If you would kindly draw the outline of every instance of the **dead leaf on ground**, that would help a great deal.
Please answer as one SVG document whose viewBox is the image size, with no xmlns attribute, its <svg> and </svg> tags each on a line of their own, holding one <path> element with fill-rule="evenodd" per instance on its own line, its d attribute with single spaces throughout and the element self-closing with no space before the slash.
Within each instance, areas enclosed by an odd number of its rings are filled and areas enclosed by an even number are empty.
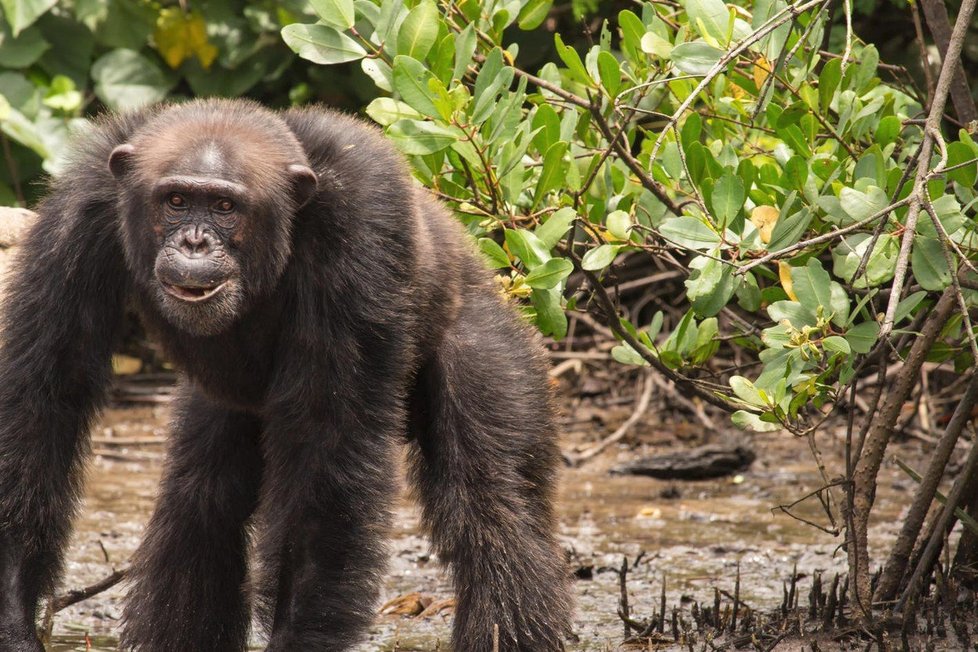
<svg viewBox="0 0 978 652">
<path fill-rule="evenodd" d="M 456 604 L 455 598 L 445 598 L 447 599 L 438 600 L 433 602 L 428 606 L 417 616 L 420 618 L 426 618 L 437 615 L 444 611 L 448 610 L 454 612 Z"/>
<path fill-rule="evenodd" d="M 380 610 L 380 614 L 388 615 L 417 616 L 422 613 L 435 601 L 433 597 L 429 595 L 424 595 L 419 592 L 414 592 L 394 597 L 383 605 Z"/>
</svg>

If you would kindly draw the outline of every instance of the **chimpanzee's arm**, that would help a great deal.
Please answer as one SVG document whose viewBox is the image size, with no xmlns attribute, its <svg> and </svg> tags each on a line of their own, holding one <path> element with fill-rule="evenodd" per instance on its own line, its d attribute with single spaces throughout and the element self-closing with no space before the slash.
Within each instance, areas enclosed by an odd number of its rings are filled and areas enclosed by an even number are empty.
<svg viewBox="0 0 978 652">
<path fill-rule="evenodd" d="M 38 210 L 38 220 L 25 235 L 3 293 L 0 347 L 0 649 L 19 652 L 41 650 L 33 629 L 38 599 L 54 588 L 81 484 L 81 459 L 88 446 L 88 430 L 100 406 L 109 377 L 112 348 L 119 335 L 129 276 L 116 227 L 115 185 L 107 169 L 107 145 L 122 125 L 101 126 L 85 143 L 87 151 L 74 162 Z"/>
</svg>

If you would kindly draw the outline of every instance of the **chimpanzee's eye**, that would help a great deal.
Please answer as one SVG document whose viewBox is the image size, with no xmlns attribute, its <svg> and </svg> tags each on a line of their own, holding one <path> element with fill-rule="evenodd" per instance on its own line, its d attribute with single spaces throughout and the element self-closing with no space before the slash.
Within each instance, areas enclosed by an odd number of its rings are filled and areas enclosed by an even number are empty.
<svg viewBox="0 0 978 652">
<path fill-rule="evenodd" d="M 178 193 L 171 193 L 166 197 L 166 202 L 169 207 L 178 210 L 187 208 L 187 201 L 185 197 Z"/>
<path fill-rule="evenodd" d="M 225 198 L 217 201 L 212 207 L 215 212 L 222 213 L 229 213 L 233 211 L 235 207 L 234 203 L 230 200 Z"/>
</svg>

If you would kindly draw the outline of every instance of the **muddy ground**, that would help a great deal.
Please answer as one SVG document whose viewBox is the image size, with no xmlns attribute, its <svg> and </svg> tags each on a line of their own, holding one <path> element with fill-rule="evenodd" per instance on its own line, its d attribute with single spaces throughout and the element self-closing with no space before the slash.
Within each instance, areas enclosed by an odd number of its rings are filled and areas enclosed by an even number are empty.
<svg viewBox="0 0 978 652">
<path fill-rule="evenodd" d="M 689 609 L 693 601 L 712 604 L 715 588 L 732 592 L 738 564 L 741 576 L 741 599 L 749 607 L 762 610 L 777 607 L 783 599 L 783 584 L 797 567 L 804 590 L 816 572 L 827 578 L 845 570 L 845 553 L 839 549 L 841 539 L 779 512 L 777 506 L 794 502 L 823 484 L 807 442 L 783 433 L 754 434 L 742 439 L 757 452 L 757 460 L 744 472 L 716 480 L 684 482 L 611 474 L 610 469 L 649 454 L 710 442 L 727 443 L 745 436 L 729 430 L 712 431 L 699 421 L 691 423 L 661 412 L 656 401 L 623 441 L 579 468 L 564 469 L 559 504 L 561 538 L 573 571 L 577 571 L 575 634 L 570 650 L 618 650 L 624 629 L 618 615 L 620 567 L 623 558 L 629 558 L 628 589 L 632 617 L 641 620 L 656 613 L 664 580 L 669 605 Z M 153 504 L 163 451 L 169 408 L 162 404 L 149 407 L 113 406 L 96 429 L 85 498 L 70 549 L 64 585 L 66 589 L 90 585 L 125 564 L 137 544 Z M 401 497 L 391 542 L 392 561 L 382 601 L 418 592 L 423 605 L 451 598 L 448 580 L 418 529 L 418 512 L 408 496 Z M 112 650 L 115 645 L 124 583 L 56 614 L 53 650 Z M 578 449 L 609 434 L 630 415 L 635 403 L 627 384 L 617 390 L 587 399 L 577 398 L 579 380 L 565 385 L 562 416 L 564 450 Z M 361 650 L 446 650 L 452 612 L 449 606 L 422 617 L 381 613 Z M 877 557 L 886 551 L 914 484 L 890 460 L 883 469 L 870 539 Z M 830 474 L 842 472 L 844 432 L 835 426 L 821 431 L 816 440 Z M 912 440 L 896 444 L 892 454 L 919 467 L 927 444 Z M 827 527 L 831 525 L 815 500 L 808 500 L 796 507 L 798 515 Z M 798 642 L 779 645 L 775 650 L 800 649 Z M 261 637 L 254 635 L 253 644 L 260 650 Z"/>
</svg>

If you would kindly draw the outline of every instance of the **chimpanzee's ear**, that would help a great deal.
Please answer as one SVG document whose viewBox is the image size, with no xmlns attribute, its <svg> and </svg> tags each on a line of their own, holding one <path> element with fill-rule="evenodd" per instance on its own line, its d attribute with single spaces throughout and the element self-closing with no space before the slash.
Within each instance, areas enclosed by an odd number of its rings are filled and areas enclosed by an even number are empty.
<svg viewBox="0 0 978 652">
<path fill-rule="evenodd" d="M 293 164 L 288 166 L 288 172 L 290 176 L 293 189 L 293 196 L 297 207 L 301 208 L 313 197 L 318 187 L 318 178 L 312 169 L 304 165 Z"/>
<path fill-rule="evenodd" d="M 111 172 L 116 179 L 121 179 L 129 172 L 132 166 L 135 153 L 135 149 L 133 145 L 127 143 L 118 146 L 114 148 L 109 157 L 108 165 Z"/>
</svg>

